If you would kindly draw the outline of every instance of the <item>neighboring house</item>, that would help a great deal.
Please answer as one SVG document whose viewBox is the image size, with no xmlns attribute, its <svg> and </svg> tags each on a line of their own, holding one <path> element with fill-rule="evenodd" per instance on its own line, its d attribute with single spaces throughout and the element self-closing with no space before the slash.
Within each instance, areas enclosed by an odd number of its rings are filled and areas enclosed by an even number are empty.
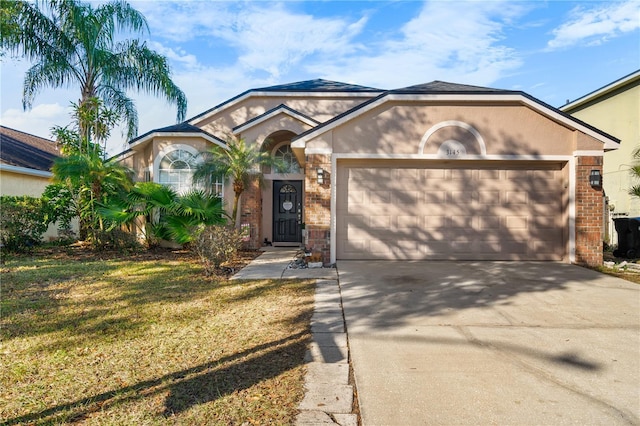
<svg viewBox="0 0 640 426">
<path fill-rule="evenodd" d="M 50 184 L 53 175 L 50 170 L 53 163 L 61 154 L 55 142 L 50 140 L 16 130 L 0 125 L 0 195 L 15 196 L 25 196 L 40 197 L 46 187 Z M 44 240 L 58 237 L 56 225 L 51 225 L 43 236 Z"/>
<path fill-rule="evenodd" d="M 224 148 L 227 135 L 255 142 L 264 150 L 290 162 L 292 170 L 288 175 L 266 170 L 264 186 L 255 185 L 242 198 L 242 222 L 250 228 L 251 244 L 256 248 L 266 239 L 276 245 L 304 245 L 313 252 L 322 253 L 325 265 L 343 259 L 546 260 L 597 265 L 602 262 L 602 189 L 589 183 L 591 173 L 601 173 L 604 149 L 617 149 L 619 140 L 522 92 L 502 90 L 435 81 L 431 83 L 389 91 L 324 80 L 314 80 L 249 90 L 179 125 L 154 130 L 131 141 L 129 149 L 116 157 L 137 172 L 137 179 L 170 184 L 177 188 L 189 187 L 189 177 L 201 151 L 214 145 Z M 227 181 L 223 196 L 233 195 Z"/>
<path fill-rule="evenodd" d="M 629 170 L 633 161 L 633 150 L 640 148 L 640 70 L 611 83 L 561 107 L 560 110 L 601 129 L 621 140 L 620 149 L 606 152 L 604 157 L 603 182 L 604 191 L 608 205 L 604 212 L 608 213 L 605 225 L 606 231 L 605 238 L 615 245 L 617 239 L 613 219 L 621 217 L 640 217 L 640 199 L 629 195 L 629 189 L 634 185 L 640 183 L 633 181 Z"/>
</svg>

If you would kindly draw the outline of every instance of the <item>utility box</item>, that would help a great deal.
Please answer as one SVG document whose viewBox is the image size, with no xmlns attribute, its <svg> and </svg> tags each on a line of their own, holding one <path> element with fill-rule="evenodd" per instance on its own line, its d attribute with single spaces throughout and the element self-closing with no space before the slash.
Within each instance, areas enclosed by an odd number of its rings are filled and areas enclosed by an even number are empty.
<svg viewBox="0 0 640 426">
<path fill-rule="evenodd" d="M 630 258 L 636 258 L 640 253 L 640 218 L 613 218 L 615 228 L 618 235 L 618 245 L 617 249 L 613 251 L 613 255 L 617 257 Z"/>
</svg>

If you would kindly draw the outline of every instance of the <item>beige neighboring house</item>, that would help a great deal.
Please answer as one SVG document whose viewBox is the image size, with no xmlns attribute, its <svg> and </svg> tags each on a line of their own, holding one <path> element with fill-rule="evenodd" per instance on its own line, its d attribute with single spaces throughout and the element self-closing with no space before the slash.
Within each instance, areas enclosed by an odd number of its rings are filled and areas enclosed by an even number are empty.
<svg viewBox="0 0 640 426">
<path fill-rule="evenodd" d="M 40 197 L 47 185 L 51 184 L 52 174 L 50 170 L 53 163 L 60 155 L 57 145 L 53 141 L 3 126 L 0 126 L 0 195 L 13 196 L 25 196 Z M 50 225 L 48 230 L 43 236 L 44 240 L 58 237 L 56 225 Z"/>
<path fill-rule="evenodd" d="M 137 180 L 158 182 L 182 191 L 191 188 L 191 177 L 202 150 L 217 146 L 224 150 L 228 136 L 244 139 L 291 164 L 288 174 L 266 169 L 264 186 L 254 186 L 242 196 L 241 221 L 250 232 L 250 246 L 259 247 L 266 240 L 274 245 L 303 245 L 321 256 L 326 265 L 341 260 L 541 260 L 596 265 L 602 263 L 602 187 L 590 185 L 590 176 L 601 173 L 604 150 L 618 149 L 618 139 L 522 92 L 435 81 L 391 91 L 320 79 L 248 90 L 180 124 L 149 132 L 131 141 L 129 149 L 115 157 L 137 173 Z M 230 205 L 233 193 L 229 182 L 217 182 L 215 188 Z"/>
<path fill-rule="evenodd" d="M 605 239 L 615 244 L 617 240 L 613 219 L 623 217 L 640 217 L 640 199 L 632 196 L 628 193 L 630 187 L 640 183 L 633 180 L 629 172 L 633 159 L 633 150 L 640 148 L 640 69 L 626 76 L 561 107 L 560 110 L 609 133 L 621 140 L 619 149 L 606 152 L 604 157 L 603 174 L 603 186 L 607 203 L 606 210 Z"/>
</svg>

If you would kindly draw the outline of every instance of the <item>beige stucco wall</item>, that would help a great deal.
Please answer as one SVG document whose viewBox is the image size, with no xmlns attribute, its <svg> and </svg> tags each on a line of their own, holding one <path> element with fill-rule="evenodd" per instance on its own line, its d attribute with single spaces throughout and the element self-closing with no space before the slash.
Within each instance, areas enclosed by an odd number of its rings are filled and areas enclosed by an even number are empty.
<svg viewBox="0 0 640 426">
<path fill-rule="evenodd" d="M 485 104 L 471 105 L 448 105 L 408 103 L 388 103 L 363 114 L 358 118 L 336 128 L 329 134 L 322 135 L 307 144 L 307 148 L 318 149 L 332 149 L 334 153 L 419 154 L 436 154 L 442 142 L 452 139 L 464 142 L 468 154 L 480 154 L 476 138 L 471 131 L 459 126 L 447 126 L 436 131 L 428 139 L 421 153 L 420 145 L 425 133 L 440 123 L 454 121 L 470 126 L 478 132 L 484 142 L 487 155 L 572 155 L 577 150 L 602 150 L 603 144 L 591 137 L 568 128 L 523 105 L 489 105 Z"/>
<path fill-rule="evenodd" d="M 640 79 L 622 92 L 616 92 L 609 96 L 601 98 L 577 111 L 570 113 L 575 117 L 600 129 L 622 140 L 619 149 L 607 152 L 604 157 L 603 186 L 610 205 L 615 206 L 611 213 L 635 217 L 640 216 L 640 199 L 628 195 L 628 190 L 631 186 L 640 182 L 633 182 L 629 173 L 629 166 L 632 162 L 632 152 L 640 146 Z"/>
<path fill-rule="evenodd" d="M 0 195 L 15 196 L 25 196 L 40 197 L 47 185 L 51 183 L 50 178 L 26 175 L 21 173 L 15 173 L 4 170 L 0 170 Z"/>
<path fill-rule="evenodd" d="M 303 133 L 312 127 L 294 118 L 283 113 L 271 118 L 271 119 L 257 125 L 249 128 L 245 131 L 239 134 L 238 137 L 243 139 L 249 143 L 256 142 L 260 144 L 264 143 L 266 139 L 268 139 L 271 134 L 284 130 L 289 131 L 296 135 Z"/>
</svg>

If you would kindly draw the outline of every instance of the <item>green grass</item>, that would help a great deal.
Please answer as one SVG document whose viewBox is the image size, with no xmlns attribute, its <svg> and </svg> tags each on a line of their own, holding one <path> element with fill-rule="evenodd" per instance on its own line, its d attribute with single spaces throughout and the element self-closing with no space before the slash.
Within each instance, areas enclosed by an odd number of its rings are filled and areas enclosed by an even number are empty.
<svg viewBox="0 0 640 426">
<path fill-rule="evenodd" d="M 188 255 L 166 259 L 76 259 L 64 256 L 17 258 L 7 260 L 1 275 L 0 421 L 4 424 L 61 424 L 77 422 L 100 425 L 150 424 L 292 424 L 297 406 L 303 395 L 303 356 L 310 337 L 309 322 L 313 307 L 313 283 L 301 281 L 260 281 L 236 282 L 204 278 L 201 268 Z"/>
</svg>

